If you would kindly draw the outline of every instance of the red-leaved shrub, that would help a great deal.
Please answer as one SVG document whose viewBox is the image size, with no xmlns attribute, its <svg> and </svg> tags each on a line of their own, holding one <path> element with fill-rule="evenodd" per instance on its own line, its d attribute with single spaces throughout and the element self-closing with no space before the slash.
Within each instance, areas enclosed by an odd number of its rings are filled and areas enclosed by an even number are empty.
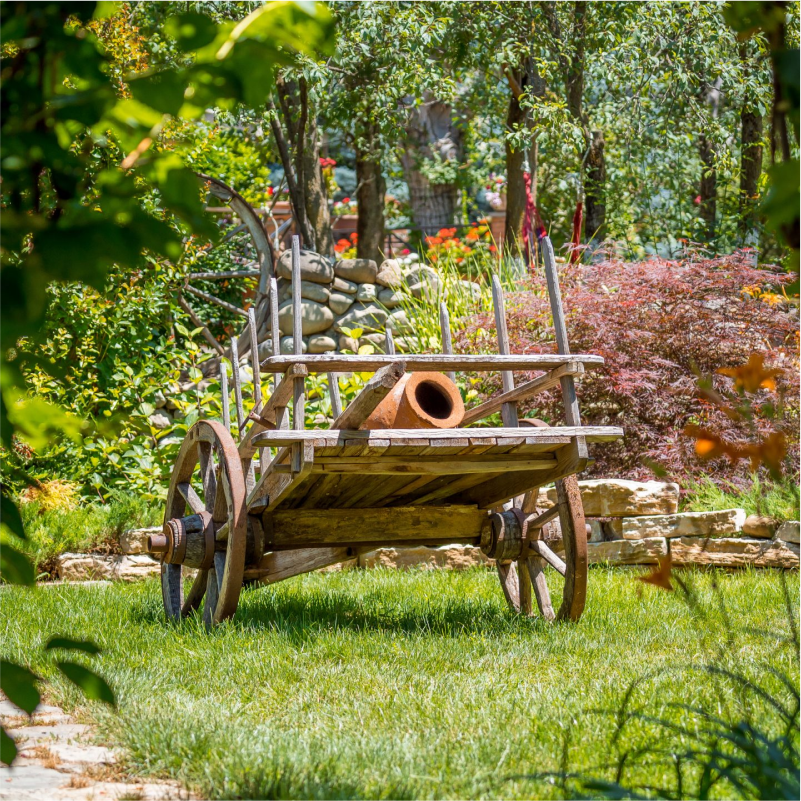
<svg viewBox="0 0 801 801">
<path fill-rule="evenodd" d="M 654 259 L 641 263 L 607 261 L 589 266 L 563 266 L 559 272 L 572 352 L 603 355 L 605 366 L 587 370 L 578 387 L 583 423 L 590 425 L 620 425 L 626 430 L 623 442 L 592 445 L 591 454 L 596 460 L 587 475 L 644 479 L 653 477 L 657 464 L 677 479 L 705 475 L 742 484 L 747 475 L 747 463 L 732 464 L 724 458 L 702 463 L 695 454 L 693 440 L 681 434 L 688 423 L 705 427 L 734 440 L 744 440 L 779 427 L 789 443 L 785 472 L 796 476 L 798 460 L 798 313 L 777 294 L 786 278 L 781 274 L 751 268 L 741 254 L 713 259 L 676 261 Z M 750 425 L 733 421 L 698 393 L 698 377 L 709 377 L 717 388 L 731 387 L 731 380 L 715 373 L 720 368 L 742 365 L 753 352 L 764 354 L 766 365 L 782 368 L 775 393 L 760 391 L 763 414 Z M 536 275 L 525 290 L 507 297 L 507 317 L 512 353 L 555 353 L 549 304 L 543 275 Z M 491 314 L 469 320 L 455 339 L 461 352 L 497 351 L 495 328 Z M 554 391 L 537 396 L 521 408 L 521 416 L 538 416 L 553 424 L 563 424 L 561 394 Z M 490 374 L 474 385 L 482 400 L 500 389 L 500 376 Z"/>
</svg>

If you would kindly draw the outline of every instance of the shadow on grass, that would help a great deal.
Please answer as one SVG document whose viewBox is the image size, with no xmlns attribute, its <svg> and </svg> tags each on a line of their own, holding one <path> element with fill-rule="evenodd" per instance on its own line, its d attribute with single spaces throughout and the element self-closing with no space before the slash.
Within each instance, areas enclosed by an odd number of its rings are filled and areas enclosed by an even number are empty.
<svg viewBox="0 0 801 801">
<path fill-rule="evenodd" d="M 270 631 L 286 637 L 291 641 L 305 642 L 325 632 L 339 631 L 362 632 L 386 632 L 445 636 L 482 635 L 496 636 L 525 629 L 531 633 L 553 631 L 553 625 L 540 618 L 527 618 L 513 613 L 498 600 L 490 601 L 480 596 L 452 598 L 440 596 L 424 601 L 415 596 L 414 587 L 407 594 L 388 598 L 378 587 L 364 593 L 332 588 L 293 588 L 289 591 L 272 587 L 251 587 L 243 590 L 235 618 L 209 632 L 207 636 L 225 636 L 236 631 Z M 135 605 L 130 612 L 130 622 L 158 626 L 175 626 L 193 631 L 202 625 L 199 612 L 176 624 L 166 620 L 160 604 L 148 602 Z"/>
</svg>

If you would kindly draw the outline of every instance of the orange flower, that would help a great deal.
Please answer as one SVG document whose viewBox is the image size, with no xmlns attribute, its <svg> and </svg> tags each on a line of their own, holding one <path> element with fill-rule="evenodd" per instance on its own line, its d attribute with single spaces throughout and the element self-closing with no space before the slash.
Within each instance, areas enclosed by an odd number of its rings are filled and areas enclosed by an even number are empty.
<svg viewBox="0 0 801 801">
<path fill-rule="evenodd" d="M 776 388 L 774 377 L 780 375 L 784 372 L 778 368 L 767 369 L 763 368 L 764 355 L 757 353 L 752 353 L 747 364 L 732 368 L 719 368 L 716 373 L 733 378 L 736 389 L 752 393 L 756 392 L 762 387 L 774 392 Z"/>
</svg>

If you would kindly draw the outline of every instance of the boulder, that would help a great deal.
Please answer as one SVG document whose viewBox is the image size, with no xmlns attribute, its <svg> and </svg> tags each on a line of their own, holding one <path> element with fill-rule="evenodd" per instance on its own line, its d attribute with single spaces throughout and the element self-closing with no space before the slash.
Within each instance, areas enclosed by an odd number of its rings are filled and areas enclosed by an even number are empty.
<svg viewBox="0 0 801 801">
<path fill-rule="evenodd" d="M 480 300 L 482 291 L 480 285 L 472 281 L 461 279 L 457 282 L 471 297 L 473 301 Z"/>
<path fill-rule="evenodd" d="M 338 292 L 332 292 L 329 297 L 328 305 L 335 314 L 343 314 L 348 311 L 355 299 L 353 296 Z"/>
<path fill-rule="evenodd" d="M 603 542 L 605 538 L 604 535 L 604 530 L 602 521 L 594 519 L 586 519 L 588 542 Z"/>
<path fill-rule="evenodd" d="M 596 479 L 578 481 L 581 494 L 585 515 L 589 517 L 621 517 L 637 515 L 655 515 L 674 514 L 678 511 L 679 484 L 654 481 L 641 482 L 619 479 Z M 556 490 L 552 486 L 549 490 L 541 489 L 537 504 L 547 509 L 556 503 Z"/>
<path fill-rule="evenodd" d="M 356 301 L 368 302 L 377 300 L 377 289 L 375 284 L 363 283 L 365 284 L 360 284 L 356 296 Z"/>
<path fill-rule="evenodd" d="M 358 290 L 358 284 L 337 276 L 334 279 L 332 287 L 334 291 L 355 295 Z"/>
<path fill-rule="evenodd" d="M 263 360 L 272 356 L 272 339 L 268 339 L 258 342 L 258 351 L 259 359 Z"/>
<path fill-rule="evenodd" d="M 334 270 L 336 275 L 349 281 L 357 283 L 375 283 L 377 274 L 377 267 L 375 261 L 368 259 L 344 259 L 335 263 Z"/>
<path fill-rule="evenodd" d="M 415 298 L 433 301 L 437 300 L 443 288 L 442 282 L 437 272 L 432 268 L 423 265 L 419 265 L 407 274 L 404 279 L 409 291 Z"/>
<path fill-rule="evenodd" d="M 799 530 L 801 527 L 798 521 L 786 521 L 779 526 L 776 532 L 776 538 L 785 542 L 799 544 Z"/>
<path fill-rule="evenodd" d="M 64 581 L 85 581 L 101 579 L 134 580 L 160 574 L 161 564 L 148 555 L 108 555 L 65 553 L 56 558 L 56 570 L 58 578 Z"/>
<path fill-rule="evenodd" d="M 746 515 L 743 509 L 730 509 L 721 511 L 699 512 L 688 512 L 672 515 L 657 515 L 638 517 L 615 518 L 609 522 L 608 529 L 616 539 L 621 538 L 631 540 L 656 537 L 722 537 L 735 535 L 742 530 Z"/>
<path fill-rule="evenodd" d="M 283 355 L 292 355 L 294 352 L 293 336 L 283 336 L 280 341 L 280 353 Z M 302 341 L 302 345 L 301 349 L 302 353 L 308 352 L 308 343 L 305 337 Z"/>
<path fill-rule="evenodd" d="M 605 542 L 591 543 L 587 544 L 588 558 L 589 563 L 607 562 L 613 565 L 640 564 L 658 564 L 658 558 L 667 556 L 667 540 L 661 536 L 647 539 L 635 540 L 618 540 Z"/>
<path fill-rule="evenodd" d="M 337 350 L 337 341 L 329 336 L 321 334 L 310 336 L 309 338 L 308 345 L 308 352 L 313 354 L 318 353 L 324 353 Z"/>
<path fill-rule="evenodd" d="M 162 526 L 155 527 L 143 528 L 124 531 L 120 536 L 120 548 L 123 554 L 130 555 L 148 553 L 147 548 L 147 540 L 149 536 L 162 533 Z"/>
<path fill-rule="evenodd" d="M 385 288 L 380 290 L 377 297 L 379 302 L 388 309 L 393 309 L 401 304 L 403 296 L 401 292 L 389 288 Z"/>
<path fill-rule="evenodd" d="M 300 250 L 300 257 L 301 279 L 320 284 L 330 284 L 334 278 L 334 267 L 331 260 L 312 251 Z M 281 255 L 276 265 L 276 275 L 291 281 L 292 276 L 291 269 L 291 250 L 286 250 Z"/>
<path fill-rule="evenodd" d="M 384 287 L 396 287 L 401 285 L 403 281 L 402 269 L 400 263 L 394 259 L 388 259 L 383 262 L 380 267 L 376 276 L 376 283 Z"/>
<path fill-rule="evenodd" d="M 328 306 L 308 299 L 301 299 L 301 316 L 302 334 L 306 336 L 324 331 L 334 323 L 334 314 Z M 279 307 L 278 314 L 280 331 L 285 334 L 293 334 L 293 316 L 292 301 L 287 301 Z"/>
<path fill-rule="evenodd" d="M 167 414 L 165 410 L 161 410 L 148 417 L 148 422 L 154 429 L 161 430 L 167 429 L 173 425 L 173 419 Z"/>
<path fill-rule="evenodd" d="M 394 340 L 397 350 L 402 353 L 419 353 L 421 349 L 419 339 L 414 336 L 406 336 L 404 337 L 398 337 Z"/>
<path fill-rule="evenodd" d="M 799 546 L 778 539 L 770 540 L 743 537 L 710 539 L 699 537 L 682 537 L 671 541 L 671 555 L 675 565 L 712 565 L 721 567 L 738 568 L 750 566 L 754 567 L 799 569 Z"/>
<path fill-rule="evenodd" d="M 773 536 L 780 522 L 773 518 L 754 514 L 747 516 L 742 527 L 742 531 L 746 536 L 769 539 Z"/>
<path fill-rule="evenodd" d="M 382 567 L 406 569 L 416 567 L 427 569 L 466 569 L 474 566 L 491 564 L 489 560 L 477 546 L 446 545 L 435 548 L 421 546 L 401 548 L 381 548 L 359 556 L 359 565 L 364 568 Z"/>
<path fill-rule="evenodd" d="M 343 329 L 361 328 L 364 329 L 378 329 L 383 327 L 387 320 L 388 312 L 376 304 L 368 304 L 356 303 L 347 313 L 338 318 L 335 322 L 334 326 L 339 333 L 345 333 Z"/>
<path fill-rule="evenodd" d="M 391 330 L 393 334 L 402 334 L 409 333 L 414 330 L 412 325 L 408 319 L 405 309 L 397 309 L 392 311 L 386 323 L 387 327 Z"/>
<path fill-rule="evenodd" d="M 372 345 L 377 353 L 384 353 L 386 346 L 386 338 L 385 334 L 377 333 L 367 333 L 362 336 L 360 340 L 360 344 L 365 342 Z"/>
<path fill-rule="evenodd" d="M 316 283 L 302 279 L 301 284 L 301 297 L 323 304 L 328 302 L 330 293 L 328 288 L 320 283 Z M 291 283 L 286 294 L 287 298 L 292 297 Z"/>
<path fill-rule="evenodd" d="M 354 353 L 358 353 L 359 344 L 358 340 L 343 334 L 338 337 L 338 350 L 343 351 L 347 350 Z"/>
</svg>

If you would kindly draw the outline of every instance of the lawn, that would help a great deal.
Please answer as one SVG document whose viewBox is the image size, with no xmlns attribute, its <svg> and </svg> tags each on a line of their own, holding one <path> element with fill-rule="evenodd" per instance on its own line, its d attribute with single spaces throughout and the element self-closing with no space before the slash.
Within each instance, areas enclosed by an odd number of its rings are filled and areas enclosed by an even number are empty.
<svg viewBox="0 0 801 801">
<path fill-rule="evenodd" d="M 628 757 L 623 782 L 671 786 L 675 768 L 652 749 L 668 740 L 666 731 L 644 718 L 632 720 L 617 743 L 613 742 L 614 713 L 634 679 L 643 679 L 631 696 L 631 707 L 684 724 L 688 732 L 674 737 L 680 751 L 703 719 L 673 704 L 700 705 L 728 722 L 750 717 L 767 737 L 777 737 L 784 729 L 771 702 L 737 681 L 697 670 L 711 663 L 749 677 L 793 709 L 798 701 L 774 670 L 798 687 L 798 662 L 781 574 L 768 572 L 681 573 L 695 600 L 639 583 L 634 570 L 593 568 L 587 612 L 577 625 L 548 625 L 508 613 L 493 572 L 356 571 L 300 577 L 268 588 L 245 591 L 236 619 L 208 634 L 196 618 L 176 626 L 164 622 L 158 583 L 3 588 L 3 655 L 23 660 L 52 681 L 46 694 L 69 707 L 83 703 L 42 656 L 42 645 L 54 632 L 90 637 L 104 648 L 96 664 L 118 694 L 119 715 L 93 705 L 78 711 L 99 721 L 102 738 L 122 746 L 132 773 L 178 778 L 206 797 L 237 798 L 500 798 L 560 797 L 576 791 L 540 774 L 563 769 L 614 779 L 600 768 L 624 751 L 650 742 L 645 754 Z M 790 608 L 798 610 L 798 579 L 788 579 Z M 712 796 L 731 797 L 731 788 L 713 787 Z"/>
</svg>

